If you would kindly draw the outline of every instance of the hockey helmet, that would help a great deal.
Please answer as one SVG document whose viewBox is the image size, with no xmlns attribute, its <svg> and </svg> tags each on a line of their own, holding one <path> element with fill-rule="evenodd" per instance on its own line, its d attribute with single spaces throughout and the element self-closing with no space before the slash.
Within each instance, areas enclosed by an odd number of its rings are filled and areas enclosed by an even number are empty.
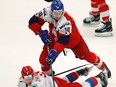
<svg viewBox="0 0 116 87">
<path fill-rule="evenodd" d="M 34 71 L 31 66 L 24 66 L 22 69 L 21 73 L 23 78 L 26 76 L 32 75 L 30 76 L 32 76 L 34 72 Z"/>
<path fill-rule="evenodd" d="M 52 12 L 57 10 L 64 11 L 64 7 L 63 3 L 59 0 L 53 0 L 52 4 L 51 5 L 51 10 Z"/>
</svg>

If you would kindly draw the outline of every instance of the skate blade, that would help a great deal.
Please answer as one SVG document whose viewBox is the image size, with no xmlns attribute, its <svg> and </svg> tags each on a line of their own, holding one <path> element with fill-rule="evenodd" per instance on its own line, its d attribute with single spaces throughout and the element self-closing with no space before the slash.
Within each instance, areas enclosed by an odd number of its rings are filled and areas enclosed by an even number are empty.
<svg viewBox="0 0 116 87">
<path fill-rule="evenodd" d="M 105 32 L 103 33 L 95 33 L 95 36 L 98 37 L 112 37 L 114 35 L 110 32 Z"/>
<path fill-rule="evenodd" d="M 100 21 L 96 22 L 88 23 L 83 23 L 83 25 L 88 26 L 96 26 L 100 24 Z"/>
</svg>

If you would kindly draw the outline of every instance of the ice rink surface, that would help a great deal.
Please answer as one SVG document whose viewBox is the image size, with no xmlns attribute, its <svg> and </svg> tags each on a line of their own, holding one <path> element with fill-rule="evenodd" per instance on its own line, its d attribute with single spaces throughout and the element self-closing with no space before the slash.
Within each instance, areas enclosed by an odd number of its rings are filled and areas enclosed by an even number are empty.
<svg viewBox="0 0 116 87">
<path fill-rule="evenodd" d="M 23 65 L 30 65 L 36 70 L 40 70 L 39 57 L 43 44 L 40 39 L 39 36 L 35 36 L 33 32 L 32 31 L 28 29 L 28 21 L 29 19 L 33 14 L 50 5 L 50 3 L 45 2 L 42 0 L 1 0 L 0 3 L 0 87 L 17 87 L 17 83 L 18 79 L 20 76 L 20 71 Z M 109 79 L 109 82 L 108 87 L 115 87 L 116 83 L 116 55 L 116 5 L 116 1 L 114 0 L 106 0 L 110 7 L 110 14 L 112 19 L 113 27 L 113 37 L 95 37 L 95 35 L 94 30 L 101 25 L 95 26 L 84 26 L 82 22 L 84 18 L 88 16 L 88 12 L 90 11 L 90 1 L 88 0 L 81 0 L 83 1 L 77 0 L 62 0 L 64 4 L 65 8 L 66 11 L 70 13 L 70 14 L 75 20 L 79 30 L 81 34 L 82 35 L 91 51 L 95 53 L 104 61 L 105 61 L 112 72 L 112 79 Z M 53 69 L 57 72 L 56 73 L 84 64 L 88 63 L 87 62 L 83 60 L 76 59 L 72 52 L 68 50 L 69 51 L 67 56 L 64 56 L 62 52 L 53 65 Z M 98 74 L 99 71 L 94 67 L 92 71 L 90 72 L 89 77 Z M 78 80 L 80 82 L 84 81 L 87 77 L 83 77 Z M 47 25 L 46 23 L 44 27 L 43 25 L 43 29 L 48 29 Z M 65 74 L 62 75 L 58 77 L 61 77 Z"/>
</svg>

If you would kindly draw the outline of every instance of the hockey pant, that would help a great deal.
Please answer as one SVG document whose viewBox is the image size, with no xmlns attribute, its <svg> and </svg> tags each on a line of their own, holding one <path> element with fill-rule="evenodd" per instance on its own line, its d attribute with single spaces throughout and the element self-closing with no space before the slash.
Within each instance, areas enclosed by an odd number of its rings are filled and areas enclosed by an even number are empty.
<svg viewBox="0 0 116 87">
<path fill-rule="evenodd" d="M 99 69 L 101 70 L 104 69 L 105 65 L 105 64 L 95 53 L 91 52 L 90 51 L 88 47 L 83 39 L 84 38 L 82 38 L 79 44 L 73 48 L 71 49 L 78 58 L 82 60 L 85 60 L 90 63 L 94 65 Z"/>
</svg>

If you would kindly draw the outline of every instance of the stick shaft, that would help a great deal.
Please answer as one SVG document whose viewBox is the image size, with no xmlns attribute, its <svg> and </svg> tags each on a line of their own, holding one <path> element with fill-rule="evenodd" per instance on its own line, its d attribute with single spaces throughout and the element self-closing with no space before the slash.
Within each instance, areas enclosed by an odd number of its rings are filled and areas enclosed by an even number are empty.
<svg viewBox="0 0 116 87">
<path fill-rule="evenodd" d="M 62 72 L 54 75 L 55 76 L 57 76 L 65 73 L 71 71 L 85 66 L 89 65 L 91 64 L 85 64 L 80 66 L 67 70 Z"/>
<path fill-rule="evenodd" d="M 55 87 L 55 84 L 53 72 L 52 65 L 50 65 L 52 78 L 53 82 L 53 86 Z M 48 54 L 50 51 L 50 49 L 47 45 Z"/>
</svg>

